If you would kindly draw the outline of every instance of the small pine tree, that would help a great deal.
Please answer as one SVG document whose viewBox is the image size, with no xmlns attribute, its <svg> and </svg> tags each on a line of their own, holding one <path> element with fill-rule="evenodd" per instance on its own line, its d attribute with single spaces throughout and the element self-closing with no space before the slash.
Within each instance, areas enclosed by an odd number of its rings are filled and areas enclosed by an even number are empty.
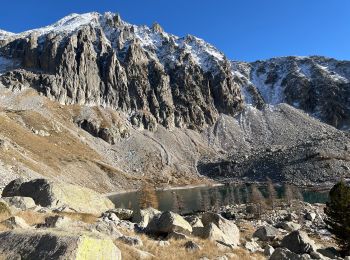
<svg viewBox="0 0 350 260">
<path fill-rule="evenodd" d="M 343 251 L 344 255 L 345 254 L 350 252 L 350 188 L 343 180 L 334 186 L 331 190 L 329 194 L 329 202 L 327 202 L 325 210 L 327 217 L 325 221 L 327 225 L 330 232 L 334 235 L 339 246 Z"/>
<path fill-rule="evenodd" d="M 159 205 L 158 196 L 157 196 L 155 188 L 149 185 L 145 184 L 144 184 L 139 191 L 139 205 L 140 209 L 144 209 L 150 207 L 157 209 L 158 209 Z"/>
<path fill-rule="evenodd" d="M 268 204 L 273 210 L 274 208 L 276 203 L 277 197 L 277 193 L 272 181 L 270 178 L 267 178 L 267 184 L 268 200 Z"/>
<path fill-rule="evenodd" d="M 284 198 L 286 202 L 290 205 L 292 204 L 292 200 L 294 199 L 293 189 L 292 189 L 291 185 L 287 184 L 285 184 L 284 187 Z"/>
<path fill-rule="evenodd" d="M 266 206 L 266 202 L 264 197 L 258 188 L 254 183 L 251 188 L 251 191 L 250 202 L 258 206 L 258 212 L 257 212 L 259 216 L 261 215 Z"/>
</svg>

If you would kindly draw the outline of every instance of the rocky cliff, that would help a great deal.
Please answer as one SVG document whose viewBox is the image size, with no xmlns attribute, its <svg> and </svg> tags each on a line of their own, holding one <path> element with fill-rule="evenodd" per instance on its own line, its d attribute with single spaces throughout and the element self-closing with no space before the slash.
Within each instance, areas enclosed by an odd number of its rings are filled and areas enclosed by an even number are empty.
<svg viewBox="0 0 350 260">
<path fill-rule="evenodd" d="M 5 182 L 19 176 L 27 178 L 42 177 L 67 181 L 104 192 L 138 187 L 144 182 L 151 182 L 157 185 L 175 185 L 207 181 L 203 176 L 220 179 L 253 181 L 264 180 L 268 176 L 274 180 L 306 184 L 333 182 L 342 177 L 350 177 L 350 141 L 348 133 L 338 129 L 347 129 L 349 121 L 349 91 L 350 69 L 349 62 L 317 57 L 287 57 L 249 63 L 229 61 L 222 53 L 206 42 L 193 36 L 179 37 L 166 33 L 157 23 L 151 27 L 130 25 L 114 13 L 69 15 L 51 26 L 16 34 L 0 31 L 0 171 Z"/>
<path fill-rule="evenodd" d="M 260 108 L 268 104 L 275 105 L 281 103 L 287 103 L 299 109 L 303 110 L 317 118 L 340 129 L 349 129 L 350 125 L 350 61 L 340 61 L 323 57 L 313 56 L 311 57 L 288 57 L 276 58 L 265 61 L 259 61 L 251 63 L 236 62 L 232 62 L 234 76 L 236 81 L 241 87 L 245 97 L 245 102 Z"/>
<path fill-rule="evenodd" d="M 181 38 L 165 33 L 157 23 L 152 28 L 132 25 L 125 22 L 117 15 L 110 13 L 103 14 L 89 13 L 82 15 L 74 14 L 64 18 L 51 26 L 14 35 L 6 34 L 1 35 L 0 52 L 4 61 L 12 60 L 15 69 L 1 76 L 0 81 L 4 85 L 11 88 L 33 87 L 47 96 L 64 104 L 97 105 L 114 108 L 129 113 L 132 123 L 151 130 L 153 121 L 167 127 L 203 128 L 204 126 L 213 124 L 220 113 L 235 115 L 242 110 L 242 100 L 239 87 L 233 80 L 230 63 L 218 50 L 203 41 L 192 36 L 188 36 Z"/>
</svg>

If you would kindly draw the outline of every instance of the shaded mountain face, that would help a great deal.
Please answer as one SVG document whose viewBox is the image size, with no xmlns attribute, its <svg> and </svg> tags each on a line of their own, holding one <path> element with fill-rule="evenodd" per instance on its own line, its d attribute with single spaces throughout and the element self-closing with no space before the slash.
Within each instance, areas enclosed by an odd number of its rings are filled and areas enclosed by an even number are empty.
<svg viewBox="0 0 350 260">
<path fill-rule="evenodd" d="M 119 16 L 111 13 L 103 14 L 90 13 L 82 15 L 71 15 L 50 26 L 16 35 L 0 33 L 0 50 L 3 70 L 11 65 L 9 60 L 13 61 L 13 67 L 18 68 L 1 76 L 0 81 L 4 85 L 11 88 L 20 88 L 29 85 L 47 96 L 64 104 L 98 105 L 114 108 L 129 113 L 132 122 L 152 131 L 153 122 L 156 122 L 166 127 L 173 127 L 201 129 L 205 126 L 213 124 L 220 113 L 235 115 L 241 111 L 243 103 L 239 87 L 233 80 L 230 63 L 218 50 L 203 41 L 192 36 L 181 38 L 165 33 L 158 24 L 149 27 L 131 25 L 121 20 Z"/>
<path fill-rule="evenodd" d="M 276 58 L 265 61 L 259 61 L 251 63 L 236 62 L 232 62 L 233 72 L 235 76 L 235 80 L 241 87 L 245 97 L 245 102 L 260 108 L 268 104 L 275 105 L 281 103 L 287 103 L 295 107 L 303 110 L 317 118 L 340 129 L 349 129 L 350 125 L 350 61 L 339 61 L 327 58 L 314 56 L 312 57 L 292 57 Z"/>
<path fill-rule="evenodd" d="M 219 51 L 204 41 L 192 36 L 180 38 L 165 32 L 157 23 L 150 27 L 127 24 L 116 14 L 89 13 L 81 15 L 73 14 L 49 26 L 17 34 L 0 31 L 0 185 L 16 177 L 35 178 L 43 176 L 48 178 L 65 180 L 103 192 L 111 192 L 119 189 L 136 188 L 146 181 L 158 186 L 200 183 L 208 181 L 203 176 L 220 180 L 264 181 L 267 176 L 276 181 L 284 181 L 305 185 L 334 182 L 343 177 L 350 178 L 350 140 L 348 132 L 338 130 L 347 128 L 349 119 L 349 63 L 320 57 L 289 57 L 251 63 L 231 62 Z"/>
</svg>

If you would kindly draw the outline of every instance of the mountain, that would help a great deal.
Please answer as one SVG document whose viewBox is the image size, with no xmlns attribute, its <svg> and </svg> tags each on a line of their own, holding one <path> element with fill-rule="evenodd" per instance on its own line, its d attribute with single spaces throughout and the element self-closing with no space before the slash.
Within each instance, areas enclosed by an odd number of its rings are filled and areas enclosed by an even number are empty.
<svg viewBox="0 0 350 260">
<path fill-rule="evenodd" d="M 276 181 L 292 182 L 307 185 L 333 181 L 350 175 L 349 132 L 339 130 L 348 128 L 349 90 L 349 62 L 317 57 L 287 57 L 249 63 L 231 61 L 213 46 L 193 36 L 178 37 L 165 32 L 158 23 L 150 27 L 132 25 L 122 20 L 117 13 L 71 14 L 50 26 L 17 34 L 0 31 L 0 166 L 0 175 L 3 181 L 19 177 L 30 178 L 43 176 L 79 184 L 103 192 L 109 192 L 127 188 L 136 188 L 146 182 L 160 186 L 202 183 L 211 179 L 243 181 L 264 181 L 267 176 Z"/>
<path fill-rule="evenodd" d="M 245 97 L 245 102 L 260 108 L 268 104 L 275 105 L 281 103 L 286 103 L 304 111 L 317 118 L 340 129 L 349 129 L 350 125 L 350 61 L 338 61 L 334 59 L 316 56 L 310 57 L 289 57 L 275 58 L 265 61 L 259 61 L 251 63 L 237 62 L 232 62 L 233 70 L 235 77 L 235 81 L 240 85 Z"/>
</svg>

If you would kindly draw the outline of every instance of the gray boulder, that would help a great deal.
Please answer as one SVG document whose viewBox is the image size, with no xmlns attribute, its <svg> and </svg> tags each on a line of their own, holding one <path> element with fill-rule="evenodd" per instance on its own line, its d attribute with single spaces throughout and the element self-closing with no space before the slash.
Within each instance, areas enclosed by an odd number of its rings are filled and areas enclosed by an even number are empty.
<svg viewBox="0 0 350 260">
<path fill-rule="evenodd" d="M 1 224 L 5 226 L 10 229 L 27 229 L 31 228 L 25 221 L 25 220 L 17 216 L 13 216 L 1 222 Z"/>
<path fill-rule="evenodd" d="M 314 221 L 316 217 L 316 213 L 312 212 L 309 212 L 305 214 L 305 219 L 310 221 Z"/>
<path fill-rule="evenodd" d="M 259 240 L 264 241 L 272 241 L 277 236 L 279 232 L 276 228 L 272 226 L 267 225 L 259 228 L 254 232 L 253 237 L 259 238 Z"/>
<path fill-rule="evenodd" d="M 271 245 L 267 245 L 264 249 L 264 255 L 267 256 L 271 256 L 275 250 Z"/>
<path fill-rule="evenodd" d="M 65 206 L 79 212 L 95 214 L 99 214 L 115 207 L 114 205 L 109 199 L 90 189 L 71 184 L 55 182 L 50 181 L 46 179 L 36 179 L 26 182 L 19 183 L 22 181 L 20 180 L 15 180 L 9 183 L 4 189 L 2 193 L 2 197 L 15 197 L 13 196 L 31 197 L 35 202 L 37 204 L 44 207 L 58 207 Z"/>
<path fill-rule="evenodd" d="M 263 251 L 259 244 L 255 241 L 254 240 L 250 241 L 247 241 L 245 244 L 245 248 L 251 252 L 253 253 L 259 251 Z"/>
<path fill-rule="evenodd" d="M 65 259 L 112 259 L 117 260 L 121 259 L 121 252 L 114 244 L 112 240 L 102 237 L 97 237 L 80 234 L 71 234 L 64 232 L 42 232 L 37 230 L 35 231 L 12 231 L 0 233 L 0 255 L 6 256 L 6 259 L 48 259 L 52 260 Z"/>
<path fill-rule="evenodd" d="M 131 220 L 133 216 L 133 211 L 128 209 L 118 208 L 114 209 L 112 209 L 107 212 L 109 212 L 113 213 L 121 220 Z"/>
<path fill-rule="evenodd" d="M 131 246 L 143 246 L 143 244 L 142 240 L 138 237 L 130 236 L 126 236 L 124 235 L 120 237 L 119 236 L 118 240 L 122 241 L 122 242 Z"/>
<path fill-rule="evenodd" d="M 307 253 L 316 252 L 317 248 L 315 242 L 311 239 L 308 236 L 305 232 L 301 231 L 293 231 L 282 239 L 281 244 L 282 247 L 284 247 L 297 254 L 302 254 Z"/>
<path fill-rule="evenodd" d="M 229 240 L 230 242 L 229 244 L 235 245 L 239 245 L 240 243 L 240 233 L 238 228 L 234 223 L 233 221 L 228 220 L 217 214 L 209 212 L 207 212 L 203 214 L 202 218 L 202 222 L 204 226 L 205 227 L 209 225 L 211 223 L 215 224 L 215 226 L 221 230 Z"/>
<path fill-rule="evenodd" d="M 3 200 L 7 202 L 8 205 L 22 210 L 26 210 L 31 209 L 36 207 L 36 205 L 34 201 L 31 197 L 27 197 L 15 196 L 13 197 L 3 197 Z"/>
<path fill-rule="evenodd" d="M 276 224 L 276 228 L 280 228 L 287 231 L 291 232 L 297 230 L 299 230 L 301 227 L 301 225 L 297 223 L 289 221 L 290 222 L 281 222 Z"/>
<path fill-rule="evenodd" d="M 153 219 L 149 224 L 147 227 L 147 231 L 149 232 L 156 233 L 166 233 L 168 234 L 173 232 L 177 232 L 185 234 L 190 234 L 192 231 L 192 227 L 183 217 L 178 214 L 168 211 L 163 213 L 158 217 L 154 218 Z"/>
<path fill-rule="evenodd" d="M 269 259 L 270 260 L 303 260 L 303 257 L 296 254 L 285 248 L 277 248 L 272 254 Z"/>
<path fill-rule="evenodd" d="M 189 240 L 191 241 L 187 241 L 184 246 L 186 250 L 192 252 L 201 250 L 201 248 L 198 244 L 193 241 Z"/>
<path fill-rule="evenodd" d="M 161 212 L 158 210 L 150 207 L 146 209 L 137 210 L 133 211 L 132 217 L 132 221 L 135 223 L 136 223 L 141 227 L 146 228 L 151 221 L 152 221 L 154 217 L 159 216 L 160 216 Z"/>
<path fill-rule="evenodd" d="M 203 227 L 203 224 L 200 218 L 197 216 L 189 215 L 191 216 L 188 216 L 184 217 L 186 221 L 188 221 L 192 227 Z"/>
<path fill-rule="evenodd" d="M 213 223 L 209 223 L 209 224 L 203 227 L 197 227 L 193 229 L 193 235 L 199 237 L 203 239 L 208 239 L 212 241 L 215 241 L 226 246 L 232 247 L 237 245 L 237 240 L 233 237 L 228 236 L 220 229 Z"/>
</svg>

